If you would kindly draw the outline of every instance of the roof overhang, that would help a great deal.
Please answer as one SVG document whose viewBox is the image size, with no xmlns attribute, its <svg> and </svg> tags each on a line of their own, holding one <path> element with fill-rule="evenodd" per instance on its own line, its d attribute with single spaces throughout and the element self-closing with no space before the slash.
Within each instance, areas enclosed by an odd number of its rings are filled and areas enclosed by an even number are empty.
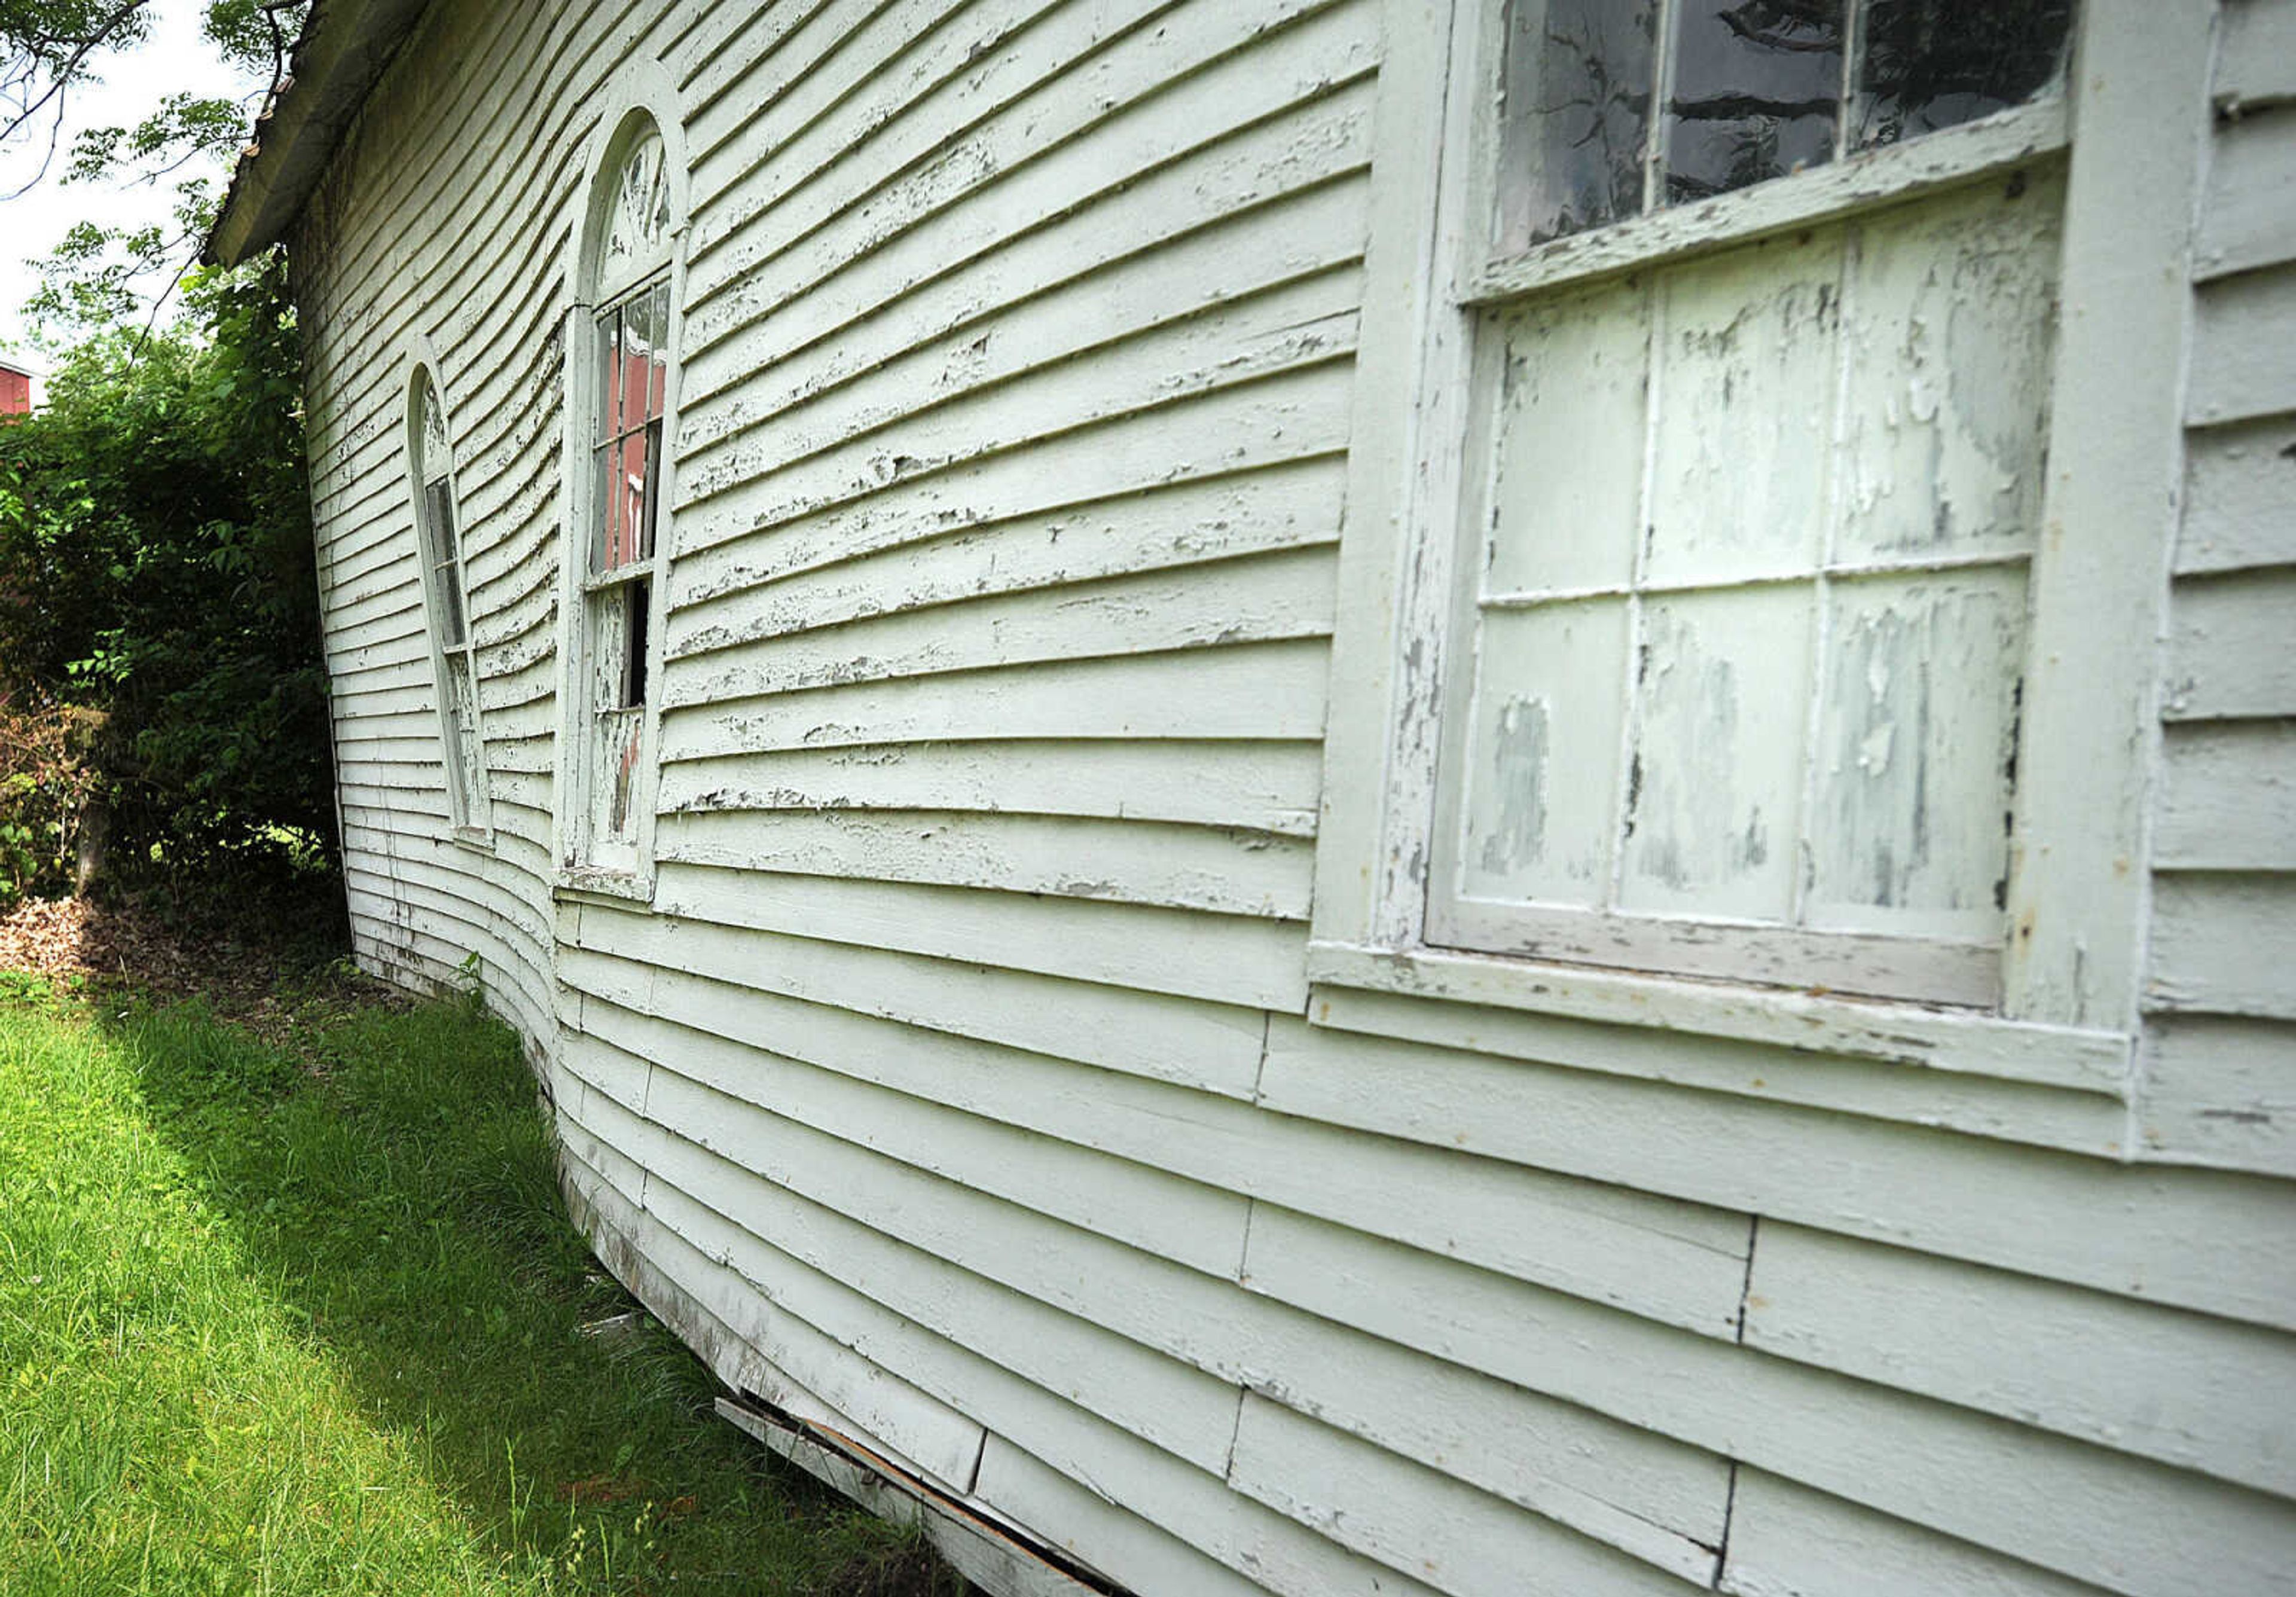
<svg viewBox="0 0 2296 1597">
<path fill-rule="evenodd" d="M 305 205 L 368 94 L 422 12 L 429 0 L 315 0 L 294 48 L 281 89 L 259 115 L 202 254 L 209 262 L 234 266 L 283 238 Z"/>
</svg>

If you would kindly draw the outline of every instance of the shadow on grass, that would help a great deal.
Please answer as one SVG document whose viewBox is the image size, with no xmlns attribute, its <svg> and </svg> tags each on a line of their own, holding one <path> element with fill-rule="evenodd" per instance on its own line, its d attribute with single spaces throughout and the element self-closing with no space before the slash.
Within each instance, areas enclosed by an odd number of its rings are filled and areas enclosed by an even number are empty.
<svg viewBox="0 0 2296 1597">
<path fill-rule="evenodd" d="M 100 1024 L 132 1065 L 150 1126 L 178 1156 L 201 1207 L 227 1224 L 248 1272 L 373 1429 L 442 1493 L 513 1591 L 823 1594 L 826 1597 L 950 1597 L 967 1589 L 918 1543 L 872 1519 L 713 1416 L 714 1381 L 695 1358 L 651 1319 L 597 1331 L 636 1306 L 600 1268 L 566 1220 L 531 1077 L 507 1028 L 453 1004 L 416 1006 L 348 999 L 312 1003 L 298 1050 L 266 1044 L 190 1004 L 161 1009 L 106 1003 Z"/>
</svg>

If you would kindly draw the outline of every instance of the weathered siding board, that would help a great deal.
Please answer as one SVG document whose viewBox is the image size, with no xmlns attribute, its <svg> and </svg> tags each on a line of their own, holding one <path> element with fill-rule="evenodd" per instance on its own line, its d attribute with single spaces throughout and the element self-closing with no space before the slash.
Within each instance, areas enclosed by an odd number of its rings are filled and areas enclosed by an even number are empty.
<svg viewBox="0 0 2296 1597">
<path fill-rule="evenodd" d="M 2296 719 L 2169 725 L 2167 732 L 2153 847 L 2156 869 L 2296 872 Z"/>
<path fill-rule="evenodd" d="M 2147 1026 L 2144 1094 L 2140 1104 L 2139 1131 L 2146 1144 L 2166 1158 L 2222 1167 L 2255 1170 L 2296 1180 L 2296 1028 L 2276 1021 L 2198 1015 L 2158 1015 Z"/>
<path fill-rule="evenodd" d="M 1718 1589 L 1735 1597 L 2092 1597 L 2100 1588 L 2064 1578 L 1809 1489 L 1759 1470 L 1741 1467 L 1733 1494 L 1732 1532 Z"/>
<path fill-rule="evenodd" d="M 1036 592 L 963 599 L 772 634 L 764 619 L 733 633 L 692 635 L 667 663 L 667 708 L 862 681 L 915 677 L 937 673 L 1324 635 L 1330 624 L 1329 553 L 1313 548 L 1250 556 L 1210 566 L 1065 584 L 1055 600 Z"/>
<path fill-rule="evenodd" d="M 1580 1537 L 1553 1530 L 1535 1517 L 1508 1512 L 1500 1502 L 1399 1456 L 1365 1445 L 1255 1394 L 1247 1394 L 1236 1435 L 1232 1477 L 1239 1489 L 1346 1545 L 1431 1583 L 1456 1597 L 1563 1597 L 1591 1591 L 1647 1597 L 1674 1597 L 1683 1586 Z M 1712 1559 L 1692 1556 L 1673 1572 L 1704 1585 Z"/>
<path fill-rule="evenodd" d="M 1169 1085 L 1110 1077 L 1059 1058 L 931 1034 L 949 1022 L 933 1009 L 890 1020 L 672 974 L 653 951 L 646 963 L 575 954 L 561 959 L 561 974 L 578 990 L 708 1028 L 711 1039 L 683 1036 L 680 1049 L 751 1058 L 773 1046 L 818 1066 L 1249 1196 L 1269 1200 L 1717 1337 L 1734 1334 L 1743 1285 L 1746 1219 L 1465 1156 L 1412 1146 L 1219 1102 Z M 1040 992 L 1038 1005 L 1081 1006 L 1087 994 Z M 1394 1204 L 1400 1192 L 1414 1194 L 1410 1206 Z"/>
<path fill-rule="evenodd" d="M 1038 1528 L 1045 1541 L 1135 1592 L 1182 1592 L 1207 1597 L 1259 1597 L 1267 1588 L 1173 1536 L 1132 1511 L 1061 1473 L 994 1432 L 987 1439 L 978 1477 L 979 1495 L 1020 1522 Z"/>
<path fill-rule="evenodd" d="M 620 925 L 595 917 L 577 934 L 578 947 L 561 950 L 560 966 L 570 975 L 592 968 L 581 954 L 601 949 L 635 967 L 685 973 L 733 990 L 808 1003 L 816 1010 L 840 1005 L 908 1028 L 966 1036 L 1231 1098 L 1250 1099 L 1260 1063 L 1266 1021 L 1257 1010 L 1193 1003 L 1119 984 L 1079 984 L 1033 973 L 807 935 L 664 917 Z M 696 1022 L 730 1024 L 733 1012 L 713 1004 Z"/>
<path fill-rule="evenodd" d="M 2296 1515 L 2284 1500 L 2223 1486 L 2118 1453 L 2053 1439 L 2035 1430 L 1732 1347 L 1649 1326 L 1420 1253 L 1370 1245 L 1323 1226 L 1263 1209 L 1255 1218 L 1246 1271 L 1255 1290 L 1502 1378 L 1554 1391 L 1624 1420 L 2015 1556 L 2146 1597 L 2266 1590 L 2296 1556 Z"/>
<path fill-rule="evenodd" d="M 2292 1481 L 2268 1426 L 2296 1314 L 2289 1190 L 2296 1031 L 2269 954 L 2291 911 L 2286 617 L 2296 517 L 2286 367 L 2288 76 L 2270 48 L 2296 6 L 2236 0 L 2226 8 L 2213 184 L 2201 216 L 2187 500 L 2164 664 L 2150 1020 L 2136 1056 L 2104 1033 L 2005 1036 L 1939 1020 L 1902 1047 L 1817 1017 L 1759 1042 L 1364 994 L 1308 1027 L 1307 889 L 1327 718 L 1329 655 L 1382 42 L 1374 0 L 722 0 L 537 11 L 454 0 L 431 8 L 305 222 L 308 403 L 356 948 L 371 970 L 447 991 L 468 955 L 555 1090 L 568 1184 L 608 1261 L 734 1381 L 948 1481 L 1143 1593 L 2001 1593 L 2261 1591 L 2286 1566 Z M 666 635 L 659 889 L 652 906 L 553 901 L 567 243 L 611 79 L 647 59 L 683 86 L 693 201 Z M 450 841 L 402 447 L 404 349 L 418 332 L 438 348 L 454 412 L 496 834 L 490 853 Z"/>
<path fill-rule="evenodd" d="M 1921 1059 L 1881 1063 L 1811 1047 L 1707 1037 L 1690 1048 L 1671 1030 L 1408 1001 L 1332 989 L 1317 989 L 1312 1014 L 1317 1024 L 1330 1028 L 1655 1080 L 1759 1099 L 2116 1154 L 2126 1134 L 2121 1104 L 2126 1067 L 2117 1059 L 2110 1079 L 2083 1067 L 2043 1082 L 2005 1082 Z"/>
<path fill-rule="evenodd" d="M 2237 115 L 2258 107 L 2296 99 L 2296 8 L 2286 0 L 2226 0 L 2222 14 L 2214 98 L 2219 111 Z"/>
<path fill-rule="evenodd" d="M 2201 1316 L 1774 1223 L 1760 1227 L 1747 1284 L 1745 1339 L 1752 1347 L 2210 1474 L 2283 1496 L 2296 1497 L 2296 1455 L 2287 1445 L 2285 1418 L 2296 1405 L 2296 1338 L 2263 1329 L 2233 1328 Z"/>
<path fill-rule="evenodd" d="M 793 813 L 780 817 L 762 834 L 750 816 L 736 813 L 685 816 L 663 823 L 656 836 L 659 860 L 724 868 L 947 885 L 1062 896 L 1298 921 L 1306 921 L 1313 850 L 1294 839 L 1242 830 L 1168 826 L 1136 820 L 1109 821 L 891 810 Z"/>
<path fill-rule="evenodd" d="M 770 811 L 919 810 L 1021 814 L 1233 826 L 1287 836 L 1313 836 L 1321 754 L 1316 742 L 1074 742 L 1009 740 L 769 751 L 670 765 L 664 770 L 660 803 L 664 815 Z"/>
<path fill-rule="evenodd" d="M 2296 615 L 2296 566 L 2185 580 L 2177 584 L 2169 653 L 2165 715 L 2176 720 L 2296 717 L 2296 651 L 2288 647 L 2291 617 Z"/>
<path fill-rule="evenodd" d="M 1283 1111 L 1754 1213 L 2109 1291 L 2296 1331 L 2296 1196 L 2280 1183 L 2207 1173 L 2125 1167 L 2115 1163 L 1587 1072 L 1348 1036 L 1281 1020 L 1274 1021 L 1259 1101 Z"/>
<path fill-rule="evenodd" d="M 2148 1000 L 2155 1007 L 2296 1020 L 2296 877 L 2164 872 L 2156 877 Z"/>
<path fill-rule="evenodd" d="M 1695 1543 L 1652 1528 L 1687 1516 L 1711 1533 L 1718 1528 L 1727 1476 L 1720 1462 L 1625 1431 L 1597 1418 L 1463 1372 L 1424 1372 L 1407 1357 L 1304 1317 L 1255 1312 L 1256 1300 L 1181 1288 L 1177 1277 L 1110 1327 L 1201 1366 L 1207 1356 L 1198 1326 L 1243 1315 L 1229 1334 L 1243 1363 L 1205 1372 L 1227 1382 L 1248 1372 L 1256 1385 L 1311 1406 L 1337 1423 L 1411 1444 L 1439 1434 L 1473 1472 L 1503 1470 L 1503 1489 L 1521 1502 L 1674 1568 L 1694 1568 L 1702 1561 Z M 1228 1467 L 1236 1393 L 1224 1385 L 1193 1448 L 1176 1445 L 1174 1429 L 1190 1411 L 1156 1395 L 1163 1381 L 1125 1377 L 1118 1344 L 1076 1343 L 1077 1331 L 1006 1306 L 990 1314 L 963 1301 L 988 1290 L 966 1274 L 914 1257 L 828 1217 L 829 1209 L 854 1208 L 854 1198 L 799 1173 L 804 1155 L 766 1153 L 775 1167 L 772 1201 L 786 1208 L 785 1191 L 811 1200 L 815 1229 L 831 1229 L 807 1254 L 914 1320 L 1060 1381 L 1055 1388 L 1102 1413 L 1131 1413 L 1128 1429 L 1218 1473 Z M 992 1245 L 950 1247 L 945 1236 L 922 1252 L 965 1263 L 1038 1301 L 1063 1273 L 1013 1268 Z M 713 1200 L 748 1218 L 767 1192 L 673 1158 L 656 1171 L 725 1195 Z M 1476 1421 L 1495 1422 L 1506 1438 L 1495 1460 L 1475 1459 Z M 848 1178 L 867 1208 L 882 1185 L 857 1169 Z M 951 1221 L 988 1233 L 1004 1231 L 978 1208 Z M 881 1209 L 914 1245 L 918 1235 L 903 1206 Z M 1011 1251 L 1044 1252 L 1059 1246 L 1049 1233 Z M 745 1137 L 741 1162 L 750 1163 L 769 1142 Z M 988 1331 L 1000 1322 L 1021 1333 L 1008 1343 Z M 665 1088 L 658 1082 L 649 1107 L 661 1113 Z M 1055 1306 L 1078 1314 L 1074 1290 L 1057 1287 L 1070 1300 Z M 946 1282 L 939 1295 L 918 1297 L 937 1278 Z M 1576 1487 L 1556 1480 L 1558 1469 L 1579 1479 Z M 796 1235 L 785 1216 L 775 1234 Z"/>
<path fill-rule="evenodd" d="M 2220 425 L 2296 410 L 2296 374 L 2284 355 L 2290 340 L 2296 337 L 2296 268 L 2282 266 L 2222 278 L 2202 288 L 2197 294 L 2186 408 L 2187 422 L 2194 425 Z"/>
<path fill-rule="evenodd" d="M 2196 282 L 2296 260 L 2296 108 L 2284 105 L 2230 119 L 2218 128 L 2194 249 Z M 2237 42 L 2227 37 L 2224 46 L 2229 61 Z"/>
</svg>

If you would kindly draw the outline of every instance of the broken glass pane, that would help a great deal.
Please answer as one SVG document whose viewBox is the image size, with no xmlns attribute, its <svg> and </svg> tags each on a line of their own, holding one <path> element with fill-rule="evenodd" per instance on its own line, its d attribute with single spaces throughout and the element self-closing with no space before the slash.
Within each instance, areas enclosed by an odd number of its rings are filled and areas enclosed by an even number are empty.
<svg viewBox="0 0 2296 1597">
<path fill-rule="evenodd" d="M 1673 46 L 1674 78 L 1668 102 L 1663 199 L 1666 203 L 1690 202 L 1828 161 L 1833 152 L 1842 73 L 1842 0 L 1681 0 Z"/>
<path fill-rule="evenodd" d="M 1643 0 L 1528 0 L 1511 8 L 1506 40 L 1502 161 L 1508 179 L 1500 185 L 1499 247 L 1505 253 L 1636 214 L 1642 209 L 1644 166 L 1654 66 L 1655 4 Z"/>
<path fill-rule="evenodd" d="M 1870 0 L 1864 23 L 1854 145 L 1868 148 L 1978 119 L 2030 100 L 2055 79 L 2062 66 L 2069 39 L 2071 0 Z"/>
</svg>

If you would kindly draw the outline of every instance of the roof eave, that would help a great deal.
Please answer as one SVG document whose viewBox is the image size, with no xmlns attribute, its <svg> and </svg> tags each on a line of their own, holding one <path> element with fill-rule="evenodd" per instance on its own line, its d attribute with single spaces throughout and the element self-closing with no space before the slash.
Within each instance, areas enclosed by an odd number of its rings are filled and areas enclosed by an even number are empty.
<svg viewBox="0 0 2296 1597">
<path fill-rule="evenodd" d="M 290 74 L 257 120 L 252 140 L 242 152 L 225 201 L 204 246 L 203 258 L 213 264 L 236 266 L 283 238 L 299 214 L 374 85 L 422 12 L 428 0 L 315 0 L 291 55 Z"/>
</svg>

